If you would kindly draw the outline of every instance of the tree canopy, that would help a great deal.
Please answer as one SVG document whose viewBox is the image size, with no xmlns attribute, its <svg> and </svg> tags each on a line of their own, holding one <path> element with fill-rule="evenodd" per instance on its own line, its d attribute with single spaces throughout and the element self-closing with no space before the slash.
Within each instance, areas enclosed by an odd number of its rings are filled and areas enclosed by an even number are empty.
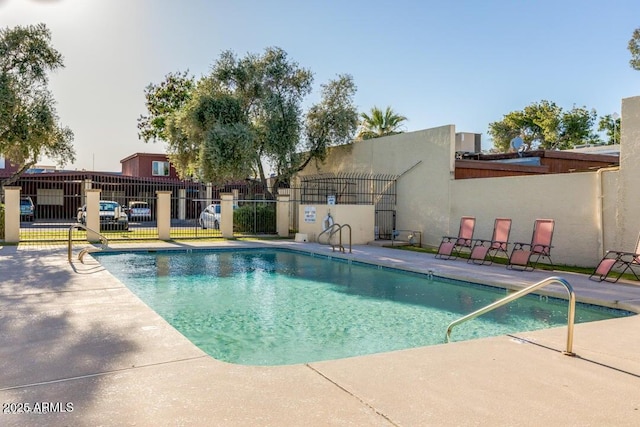
<svg viewBox="0 0 640 427">
<path fill-rule="evenodd" d="M 48 81 L 47 73 L 63 67 L 63 56 L 51 46 L 51 33 L 44 24 L 0 29 L 0 153 L 13 164 L 18 165 L 18 170 L 13 176 L 5 180 L 2 185 L 15 181 L 23 172 L 36 163 L 41 156 L 46 156 L 56 161 L 61 166 L 75 160 L 75 152 L 72 145 L 73 134 L 69 128 L 60 126 L 53 97 L 47 87 Z"/>
<path fill-rule="evenodd" d="M 629 39 L 628 48 L 631 54 L 630 65 L 633 69 L 640 71 L 640 28 L 634 29 L 634 31 L 630 40 Z"/>
<path fill-rule="evenodd" d="M 526 107 L 521 111 L 514 111 L 505 115 L 501 121 L 494 122 L 489 124 L 489 134 L 493 140 L 494 148 L 500 152 L 509 151 L 511 140 L 517 137 L 522 138 L 525 150 L 538 149 L 568 149 L 580 144 L 600 142 L 599 136 L 592 130 L 598 115 L 595 110 L 589 110 L 584 107 L 574 107 L 567 112 L 552 102 L 544 100 Z"/>
<path fill-rule="evenodd" d="M 256 177 L 266 185 L 265 163 L 269 165 L 280 179 L 286 179 L 301 169 L 313 159 L 323 160 L 329 146 L 351 141 L 357 125 L 357 111 L 352 100 L 356 89 L 351 76 L 341 75 L 322 86 L 322 101 L 310 107 L 305 116 L 302 106 L 305 97 L 312 92 L 313 73 L 289 59 L 285 51 L 271 46 L 260 55 L 250 54 L 240 58 L 230 51 L 223 52 L 214 64 L 210 73 L 196 81 L 185 73 L 168 74 L 162 83 L 148 85 L 145 91 L 148 114 L 138 118 L 139 137 L 147 142 L 162 140 L 167 143 L 169 157 L 181 177 L 215 182 Z"/>
<path fill-rule="evenodd" d="M 600 118 L 598 129 L 598 131 L 604 131 L 607 138 L 608 139 L 604 142 L 608 145 L 617 144 L 620 142 L 620 124 L 621 126 L 620 117 L 616 114 L 611 115 L 606 115 Z"/>
<path fill-rule="evenodd" d="M 401 128 L 404 122 L 407 121 L 407 118 L 394 112 L 390 106 L 387 106 L 384 111 L 375 106 L 371 110 L 369 114 L 363 112 L 361 115 L 360 129 L 356 138 L 357 139 L 364 140 L 401 133 Z"/>
</svg>

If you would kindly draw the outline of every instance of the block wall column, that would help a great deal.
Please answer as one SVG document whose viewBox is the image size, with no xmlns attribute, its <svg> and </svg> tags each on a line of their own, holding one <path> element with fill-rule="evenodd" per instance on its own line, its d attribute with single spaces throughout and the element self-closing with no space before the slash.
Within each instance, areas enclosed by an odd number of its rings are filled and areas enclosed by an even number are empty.
<svg viewBox="0 0 640 427">
<path fill-rule="evenodd" d="M 156 205 L 157 209 L 156 215 L 157 221 L 158 238 L 161 240 L 170 240 L 171 216 L 171 199 L 172 191 L 156 191 L 157 201 Z"/>
</svg>

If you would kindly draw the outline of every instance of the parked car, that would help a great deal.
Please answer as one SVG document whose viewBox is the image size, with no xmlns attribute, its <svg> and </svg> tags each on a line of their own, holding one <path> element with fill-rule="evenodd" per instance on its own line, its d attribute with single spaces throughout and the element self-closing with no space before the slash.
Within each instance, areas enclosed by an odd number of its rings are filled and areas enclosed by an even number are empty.
<svg viewBox="0 0 640 427">
<path fill-rule="evenodd" d="M 152 213 L 148 203 L 143 201 L 133 201 L 129 202 L 128 211 L 128 216 L 130 220 L 150 221 L 152 218 Z"/>
<path fill-rule="evenodd" d="M 35 206 L 31 198 L 27 196 L 23 196 L 20 200 L 20 213 L 21 219 L 23 218 L 28 221 L 34 221 Z"/>
<path fill-rule="evenodd" d="M 214 229 L 219 229 L 220 223 L 221 214 L 220 204 L 210 204 L 202 211 L 199 217 L 199 223 L 202 228 L 205 229 L 209 228 Z"/>
<path fill-rule="evenodd" d="M 102 229 L 117 229 L 128 230 L 129 226 L 129 223 L 127 215 L 122 207 L 116 201 L 99 200 L 100 227 Z M 83 205 L 78 211 L 77 221 L 86 226 L 86 205 Z"/>
</svg>

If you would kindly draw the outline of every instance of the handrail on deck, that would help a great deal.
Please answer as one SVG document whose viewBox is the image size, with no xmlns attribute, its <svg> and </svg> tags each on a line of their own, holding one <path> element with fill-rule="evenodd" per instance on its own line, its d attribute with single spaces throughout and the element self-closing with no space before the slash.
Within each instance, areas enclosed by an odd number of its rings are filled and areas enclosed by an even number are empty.
<svg viewBox="0 0 640 427">
<path fill-rule="evenodd" d="M 352 253 L 352 230 L 350 224 L 342 224 L 334 223 L 321 232 L 318 236 L 317 241 L 321 243 L 320 237 L 325 234 L 328 234 L 327 244 L 332 246 L 332 251 L 335 251 L 335 247 L 338 246 L 340 251 L 344 253 L 345 249 L 342 243 L 342 229 L 347 227 L 349 231 L 349 253 Z M 339 240 L 339 244 L 335 245 L 331 243 L 331 238 L 338 232 Z"/>
<path fill-rule="evenodd" d="M 98 232 L 80 223 L 76 223 L 71 225 L 69 229 L 68 240 L 68 262 L 72 263 L 72 233 L 74 229 L 82 229 L 95 233 L 99 238 L 101 242 L 101 249 L 103 250 L 108 248 L 108 239 L 104 236 Z M 78 257 L 82 262 L 82 256 L 89 251 L 85 248 L 86 249 L 81 250 Z"/>
<path fill-rule="evenodd" d="M 563 285 L 569 294 L 567 346 L 563 354 L 571 356 L 576 356 L 572 351 L 575 310 L 575 294 L 573 288 L 564 278 L 555 277 L 550 277 L 528 287 L 507 296 L 485 307 L 475 311 L 461 318 L 456 320 L 449 324 L 446 334 L 446 342 L 449 342 L 451 332 L 453 327 L 500 307 L 512 301 L 524 296 L 548 285 L 554 283 L 559 283 Z"/>
<path fill-rule="evenodd" d="M 345 253 L 345 249 L 342 243 L 342 229 L 346 227 L 348 228 L 349 232 L 349 253 L 352 253 L 352 230 L 350 225 L 348 224 L 342 224 L 344 225 L 339 225 L 338 229 L 331 232 L 329 238 L 329 243 L 331 240 L 331 238 L 334 234 L 339 233 L 339 242 L 338 246 L 339 246 L 341 252 Z M 332 245 L 332 251 L 335 251 L 335 245 Z"/>
<path fill-rule="evenodd" d="M 325 234 L 328 234 L 328 239 L 327 244 L 330 244 L 330 240 L 332 236 L 331 231 L 332 230 L 335 228 L 341 227 L 340 226 L 340 224 L 335 223 L 333 224 L 332 224 L 324 230 L 318 235 L 317 241 L 320 242 L 320 237 Z"/>
</svg>

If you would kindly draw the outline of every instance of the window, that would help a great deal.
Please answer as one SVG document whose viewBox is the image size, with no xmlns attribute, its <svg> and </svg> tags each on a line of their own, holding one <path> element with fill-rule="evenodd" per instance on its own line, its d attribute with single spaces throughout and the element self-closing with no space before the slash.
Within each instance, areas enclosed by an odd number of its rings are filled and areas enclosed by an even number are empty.
<svg viewBox="0 0 640 427">
<path fill-rule="evenodd" d="M 155 176 L 169 176 L 170 169 L 169 164 L 169 162 L 157 161 L 153 161 L 152 164 L 152 175 Z"/>
</svg>

